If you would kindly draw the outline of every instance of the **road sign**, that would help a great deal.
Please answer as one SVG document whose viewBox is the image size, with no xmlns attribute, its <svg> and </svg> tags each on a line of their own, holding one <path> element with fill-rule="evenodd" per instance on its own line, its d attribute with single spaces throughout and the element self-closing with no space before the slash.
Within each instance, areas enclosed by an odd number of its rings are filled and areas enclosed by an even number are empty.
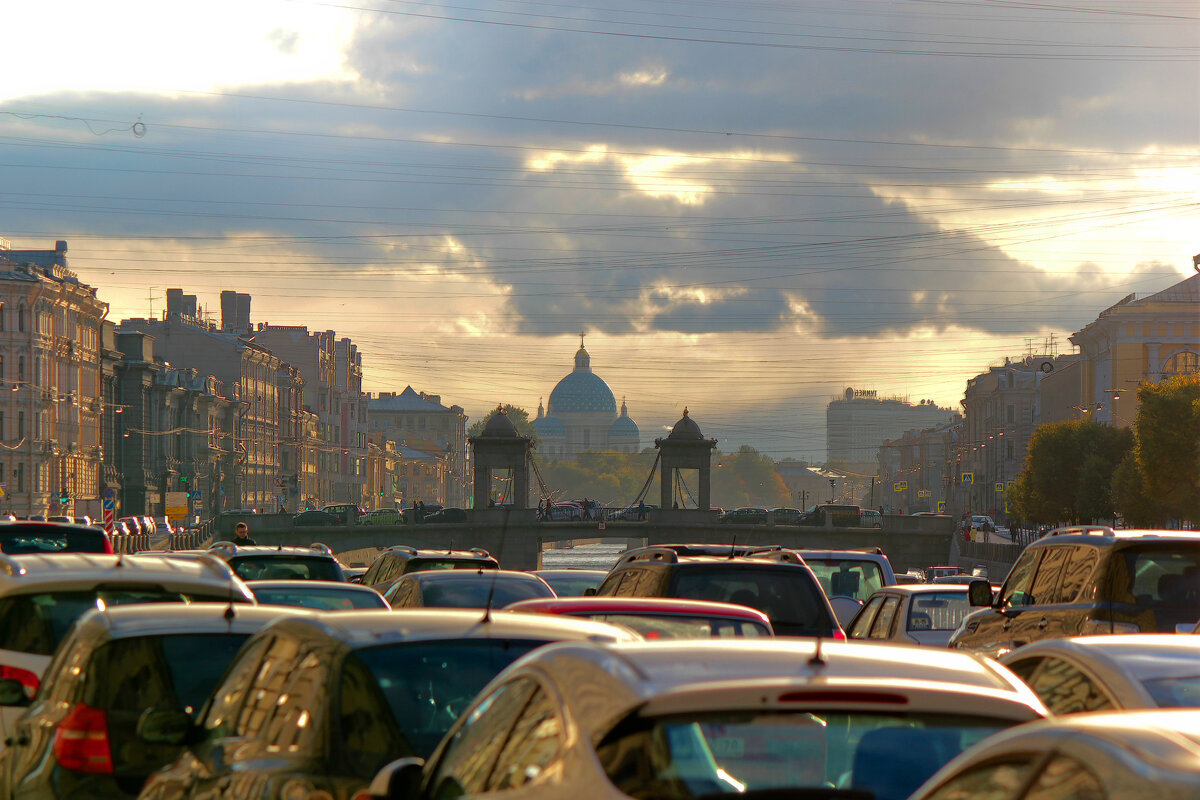
<svg viewBox="0 0 1200 800">
<path fill-rule="evenodd" d="M 908 486 L 906 481 L 897 481 L 894 485 L 894 490 L 897 492 L 902 492 L 907 490 Z"/>
<path fill-rule="evenodd" d="M 920 498 L 926 498 L 931 497 L 931 490 L 918 490 L 917 496 Z"/>
<path fill-rule="evenodd" d="M 102 499 L 102 506 L 105 511 L 108 512 L 115 510 L 115 498 L 111 497 L 106 497 Z"/>
<path fill-rule="evenodd" d="M 946 501 L 938 501 L 936 505 L 937 513 L 945 513 L 946 509 Z"/>
<path fill-rule="evenodd" d="M 1005 482 L 996 482 L 994 486 L 996 492 L 1001 492 L 1001 493 L 1005 491 Z"/>
<path fill-rule="evenodd" d="M 180 519 L 186 517 L 188 513 L 187 492 L 168 491 L 165 497 L 165 514 L 172 519 Z"/>
<path fill-rule="evenodd" d="M 106 500 L 110 500 L 115 498 L 115 490 L 111 487 L 105 487 L 101 492 L 101 497 Z"/>
<path fill-rule="evenodd" d="M 961 483 L 965 485 L 973 485 L 974 481 L 974 472 L 965 472 L 961 474 Z"/>
</svg>

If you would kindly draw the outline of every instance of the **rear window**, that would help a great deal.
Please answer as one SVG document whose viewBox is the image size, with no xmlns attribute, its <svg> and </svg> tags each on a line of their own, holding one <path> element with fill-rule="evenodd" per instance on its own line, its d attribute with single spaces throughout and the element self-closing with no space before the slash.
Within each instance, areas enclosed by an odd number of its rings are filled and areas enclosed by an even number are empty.
<svg viewBox="0 0 1200 800">
<path fill-rule="evenodd" d="M 323 587 L 314 590 L 295 588 L 262 588 L 258 586 L 250 586 L 258 603 L 263 604 L 301 607 L 322 610 L 348 610 L 382 608 L 389 607 L 377 592 L 343 591 Z"/>
<path fill-rule="evenodd" d="M 799 566 L 772 566 L 734 563 L 727 565 L 705 565 L 700 568 L 679 568 L 671 596 L 688 599 L 711 600 L 749 606 L 767 614 L 777 635 L 831 635 L 833 624 L 818 586 L 807 569 Z"/>
<path fill-rule="evenodd" d="M 633 630 L 647 639 L 687 639 L 721 637 L 742 637 L 771 636 L 771 631 L 764 624 L 748 621 L 716 617 L 678 615 L 624 614 L 588 614 L 590 619 L 624 626 Z"/>
<path fill-rule="evenodd" d="M 972 610 L 965 592 L 937 592 L 924 594 L 913 594 L 910 603 L 907 628 L 910 631 L 952 631 L 957 629 L 963 617 Z"/>
<path fill-rule="evenodd" d="M 76 620 L 89 610 L 123 604 L 161 602 L 184 602 L 190 600 L 220 600 L 216 597 L 194 597 L 152 586 L 144 587 L 113 587 L 82 591 L 24 594 L 0 598 L 0 648 L 38 655 L 51 655 Z"/>
<path fill-rule="evenodd" d="M 10 555 L 58 553 L 62 552 L 85 553 L 101 553 L 112 552 L 103 531 L 97 529 L 93 531 L 69 529 L 57 529 L 53 526 L 41 525 L 26 525 L 4 525 L 0 530 L 0 552 Z"/>
<path fill-rule="evenodd" d="M 436 581 L 422 583 L 420 588 L 422 605 L 429 607 L 472 608 L 485 608 L 491 595 L 491 608 L 501 608 L 521 600 L 555 596 L 551 589 L 537 581 L 509 580 L 494 581 L 483 579 L 476 581 L 472 580 Z"/>
<path fill-rule="evenodd" d="M 114 641 L 96 651 L 90 660 L 84 702 L 91 707 L 112 711 L 140 711 L 150 708 L 178 708 L 192 714 L 198 711 L 248 636 L 240 633 L 149 636 Z"/>
<path fill-rule="evenodd" d="M 229 561 L 231 567 L 238 576 L 244 580 L 289 579 L 345 581 L 338 563 L 330 558 L 318 557 L 273 555 L 271 556 L 248 556 L 233 558 Z"/>
<path fill-rule="evenodd" d="M 474 559 L 425 557 L 423 558 L 414 558 L 407 561 L 403 571 L 407 573 L 432 570 L 477 569 L 496 569 L 499 565 L 493 560 Z"/>
<path fill-rule="evenodd" d="M 828 597 L 845 596 L 864 602 L 878 589 L 884 586 L 884 576 L 879 564 L 873 561 L 860 559 L 815 559 L 805 558 L 805 562 L 814 573 Z"/>
</svg>

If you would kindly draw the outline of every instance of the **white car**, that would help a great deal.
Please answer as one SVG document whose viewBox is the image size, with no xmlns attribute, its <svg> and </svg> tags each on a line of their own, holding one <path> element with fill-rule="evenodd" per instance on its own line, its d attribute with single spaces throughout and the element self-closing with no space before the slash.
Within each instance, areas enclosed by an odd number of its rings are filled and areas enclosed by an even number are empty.
<svg viewBox="0 0 1200 800">
<path fill-rule="evenodd" d="M 496 676 L 449 731 L 427 763 L 410 757 L 385 766 L 362 798 L 575 798 L 591 800 L 693 798 L 790 790 L 832 796 L 836 788 L 881 800 L 903 800 L 943 763 L 994 732 L 1045 716 L 1043 705 L 1015 676 L 993 661 L 948 651 L 794 638 L 760 642 L 749 640 L 685 640 L 604 646 L 566 642 L 531 653 Z"/>
<path fill-rule="evenodd" d="M 874 593 L 846 628 L 847 637 L 854 640 L 865 639 L 889 640 L 926 646 L 947 647 L 950 639 L 964 617 L 973 610 L 969 603 L 967 585 L 913 584 L 886 587 Z"/>
<path fill-rule="evenodd" d="M 210 556 L 188 559 L 142 556 L 67 553 L 45 556 L 0 556 L 0 676 L 20 682 L 31 700 L 53 653 L 76 619 L 91 609 L 131 603 L 206 601 L 256 603 L 252 594 L 223 561 Z M 13 705 L 0 708 L 0 751 L 22 709 Z"/>
<path fill-rule="evenodd" d="M 1050 639 L 1033 642 L 1002 656 L 999 660 L 1027 682 L 1052 713 L 1059 714 L 1110 709 L 1139 709 L 1181 707 L 1200 708 L 1200 637 L 1171 634 L 1137 634 L 1133 635 L 1101 635 Z"/>
<path fill-rule="evenodd" d="M 1084 714 L 1056 718 L 1001 732 L 947 764 L 912 795 L 910 800 L 1149 800 L 1193 800 L 1200 796 L 1200 713 L 1193 711 L 1154 711 Z"/>
</svg>

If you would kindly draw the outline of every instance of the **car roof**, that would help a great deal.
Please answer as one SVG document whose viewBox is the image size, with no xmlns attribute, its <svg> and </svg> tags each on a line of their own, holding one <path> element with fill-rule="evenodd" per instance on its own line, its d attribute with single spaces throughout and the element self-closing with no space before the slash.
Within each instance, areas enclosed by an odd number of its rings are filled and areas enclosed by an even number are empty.
<svg viewBox="0 0 1200 800">
<path fill-rule="evenodd" d="M 1200 635 L 1148 634 L 1102 635 L 1050 639 L 1032 642 L 1001 657 L 999 661 L 1007 665 L 1029 657 L 1069 654 L 1084 660 L 1095 660 L 1114 670 L 1132 675 L 1136 679 L 1195 676 L 1200 673 Z"/>
<path fill-rule="evenodd" d="M 600 646 L 576 643 L 555 644 L 522 658 L 511 669 L 533 666 L 556 678 L 560 689 L 574 696 L 574 704 L 585 728 L 599 731 L 633 709 L 644 705 L 654 713 L 672 713 L 693 702 L 693 708 L 711 707 L 715 697 L 760 707 L 775 693 L 801 688 L 832 692 L 813 702 L 831 702 L 843 707 L 860 702 L 845 696 L 846 690 L 893 692 L 926 699 L 909 707 L 937 709 L 970 707 L 1025 722 L 1043 716 L 1046 710 L 1029 688 L 1008 671 L 990 660 L 965 652 L 890 643 L 820 641 L 820 662 L 814 663 L 818 643 L 814 638 L 668 640 Z"/>
<path fill-rule="evenodd" d="M 275 556 L 279 555 L 294 556 L 303 556 L 330 559 L 334 557 L 320 550 L 302 546 L 268 545 L 238 545 L 230 541 L 223 541 L 211 544 L 206 552 L 222 557 L 247 556 Z"/>
<path fill-rule="evenodd" d="M 763 612 L 741 605 L 711 601 L 648 597 L 585 596 L 581 597 L 539 598 L 519 601 L 506 607 L 506 612 L 539 612 L 561 614 L 575 612 L 606 613 L 653 613 L 721 615 L 770 624 L 769 618 Z"/>
<path fill-rule="evenodd" d="M 935 593 L 939 594 L 956 593 L 966 596 L 968 589 L 968 584 L 962 583 L 921 583 L 917 584 L 899 584 L 891 585 L 875 590 L 872 595 L 881 594 L 907 595 Z M 974 580 L 985 580 L 980 577 Z"/>
<path fill-rule="evenodd" d="M 343 642 L 352 649 L 410 641 L 428 641 L 449 639 L 502 638 L 594 641 L 608 643 L 640 640 L 640 636 L 619 626 L 582 619 L 547 615 L 490 613 L 487 617 L 478 609 L 440 609 L 412 608 L 383 613 L 374 610 L 346 611 L 328 615 L 288 616 L 275 623 L 295 630 L 301 635 L 321 635 Z"/>
<path fill-rule="evenodd" d="M 80 621 L 80 628 L 103 629 L 109 639 L 184 633 L 253 633 L 282 616 L 295 615 L 288 607 L 214 602 L 197 603 L 157 603 L 122 605 L 89 611 Z"/>
<path fill-rule="evenodd" d="M 54 521 L 26 520 L 5 520 L 0 520 L 0 534 L 12 529 L 23 530 L 62 530 L 93 535 L 102 530 L 93 525 L 86 525 L 81 523 Z"/>
<path fill-rule="evenodd" d="M 1035 545 L 1070 544 L 1096 544 L 1138 542 L 1152 543 L 1157 542 L 1182 542 L 1195 543 L 1200 542 L 1200 531 L 1191 531 L 1164 529 L 1115 529 L 1105 526 L 1073 526 L 1054 529 L 1033 543 Z"/>
<path fill-rule="evenodd" d="M 377 590 L 371 587 L 356 583 L 337 581 L 306 579 L 262 579 L 260 580 L 248 580 L 247 584 L 253 592 L 259 589 L 291 589 L 296 590 L 356 592 L 372 594 L 379 594 Z"/>
<path fill-rule="evenodd" d="M 26 587 L 53 585 L 89 585 L 101 582 L 140 583 L 165 583 L 213 588 L 236 586 L 241 597 L 245 587 L 226 564 L 215 558 L 179 558 L 152 556 L 67 553 L 49 555 L 0 556 L 0 592 L 22 590 Z"/>
<path fill-rule="evenodd" d="M 402 578 L 415 580 L 421 583 L 442 582 L 511 581 L 545 583 L 540 577 L 524 571 L 496 569 L 481 569 L 477 570 L 467 569 L 441 570 L 435 569 L 408 573 Z"/>
<path fill-rule="evenodd" d="M 830 559 L 835 558 L 841 560 L 868 560 L 877 562 L 886 561 L 888 556 L 880 552 L 857 550 L 832 550 L 801 548 L 797 548 L 793 550 L 806 559 Z"/>
<path fill-rule="evenodd" d="M 608 574 L 609 570 L 603 569 L 581 568 L 554 568 L 548 569 L 533 570 L 529 573 L 537 576 L 566 577 L 586 577 L 598 575 L 603 576 Z"/>
<path fill-rule="evenodd" d="M 382 550 L 383 554 L 391 553 L 407 558 L 455 558 L 467 560 L 494 560 L 494 556 L 482 548 L 476 548 L 468 550 L 461 550 L 434 548 L 418 548 L 407 545 L 395 545 Z"/>
</svg>

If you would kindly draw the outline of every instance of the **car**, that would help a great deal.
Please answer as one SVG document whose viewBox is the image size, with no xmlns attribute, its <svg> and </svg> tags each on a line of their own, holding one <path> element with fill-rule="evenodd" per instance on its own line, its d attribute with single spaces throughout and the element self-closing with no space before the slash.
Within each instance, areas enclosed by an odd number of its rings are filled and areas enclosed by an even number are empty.
<svg viewBox="0 0 1200 800">
<path fill-rule="evenodd" d="M 129 530 L 129 533 L 135 534 L 150 533 L 142 527 L 144 524 L 139 517 L 128 516 L 126 517 L 119 518 L 119 521 L 125 523 Z"/>
<path fill-rule="evenodd" d="M 456 523 L 462 523 L 467 521 L 467 511 L 463 509 L 451 507 L 452 508 L 444 508 L 427 515 L 422 520 L 423 524 Z"/>
<path fill-rule="evenodd" d="M 325 545 L 315 543 L 309 547 L 289 546 L 238 545 L 231 541 L 217 541 L 208 547 L 207 552 L 226 561 L 237 575 L 244 580 L 283 579 L 301 579 L 346 582 L 340 563 Z"/>
<path fill-rule="evenodd" d="M 931 584 L 915 584 L 906 586 L 895 585 L 878 590 L 871 596 L 858 613 L 846 626 L 847 637 L 852 640 L 868 639 L 898 641 L 912 644 L 945 647 L 963 619 L 971 610 L 966 586 L 954 587 Z"/>
<path fill-rule="evenodd" d="M 827 598 L 813 573 L 797 553 L 772 547 L 738 549 L 735 545 L 667 544 L 631 550 L 619 559 L 597 592 L 597 596 L 670 597 L 686 599 L 712 600 L 748 606 L 766 613 L 777 636 L 815 635 L 833 637 L 843 634 Z"/>
<path fill-rule="evenodd" d="M 931 566 L 925 570 L 926 579 L 931 582 L 936 578 L 949 576 L 968 575 L 961 567 L 950 565 Z"/>
<path fill-rule="evenodd" d="M 788 507 L 778 507 L 770 510 L 770 516 L 771 522 L 776 525 L 789 525 L 798 526 L 803 513 L 800 509 Z"/>
<path fill-rule="evenodd" d="M 1179 624 L 1194 624 L 1200 614 L 1200 532 L 1165 530 L 1116 530 L 1102 526 L 1080 526 L 1057 529 L 1026 547 L 1010 571 L 996 599 L 984 592 L 970 595 L 972 604 L 980 609 L 965 618 L 949 645 L 997 657 L 1033 641 L 1071 636 L 1123 633 L 1173 633 Z"/>
<path fill-rule="evenodd" d="M 1170 634 L 1134 634 L 1070 637 L 1034 642 L 1001 657 L 1000 661 L 1031 686 L 1053 714 L 1065 714 L 1086 711 L 1183 707 L 1200 708 L 1200 638 Z"/>
<path fill-rule="evenodd" d="M 361 524 L 370 525 L 396 525 L 403 524 L 403 516 L 401 511 L 394 509 L 375 509 L 364 514 L 360 520 Z"/>
<path fill-rule="evenodd" d="M 139 738 L 139 719 L 149 709 L 173 709 L 191 716 L 198 711 L 245 640 L 280 615 L 282 609 L 223 603 L 154 603 L 136 606 L 114 606 L 85 613 L 63 641 L 45 674 L 53 676 L 31 701 L 20 693 L 20 683 L 12 679 L 0 680 L 0 703 L 20 698 L 16 706 L 25 706 L 10 735 L 12 743 L 0 758 L 0 783 L 5 796 L 107 800 L 111 798 L 135 798 L 145 778 L 177 757 L 179 748 L 150 745 Z"/>
<path fill-rule="evenodd" d="M 829 525 L 836 527 L 860 527 L 861 509 L 859 505 L 835 504 L 815 504 L 805 511 L 800 520 L 800 525 L 822 527 Z"/>
<path fill-rule="evenodd" d="M 1025 685 L 999 664 L 965 654 L 892 645 L 865 645 L 803 639 L 719 639 L 602 645 L 565 641 L 528 654 L 496 677 L 454 724 L 431 757 L 397 759 L 383 769 L 361 797 L 424 800 L 461 797 L 572 798 L 603 800 L 762 797 L 903 800 L 944 762 L 993 733 L 1044 717 L 1045 710 Z"/>
<path fill-rule="evenodd" d="M 316 526 L 334 526 L 346 524 L 342 518 L 334 515 L 322 510 L 307 510 L 294 515 L 292 522 L 293 526 L 299 527 Z"/>
<path fill-rule="evenodd" d="M 375 609 L 386 609 L 391 608 L 379 592 L 371 588 L 348 582 L 316 580 L 252 580 L 247 584 L 259 604 L 282 605 L 328 611 L 341 611 Z"/>
<path fill-rule="evenodd" d="M 559 597 L 525 600 L 510 604 L 506 610 L 511 612 L 544 613 L 579 617 L 627 626 L 648 639 L 681 638 L 702 638 L 736 636 L 774 636 L 769 618 L 761 612 L 745 606 L 707 601 L 641 597 Z"/>
<path fill-rule="evenodd" d="M 996 527 L 993 518 L 987 515 L 972 515 L 969 520 L 971 530 L 976 530 L 988 532 L 995 531 Z"/>
<path fill-rule="evenodd" d="M 858 612 L 864 602 L 879 588 L 896 584 L 895 575 L 888 559 L 880 548 L 868 550 L 835 550 L 801 549 L 795 550 L 817 577 L 837 616 L 839 622 L 844 628 Z"/>
<path fill-rule="evenodd" d="M 544 514 L 544 518 L 551 521 L 578 521 L 584 519 L 584 510 L 580 507 L 572 503 L 555 503 Z"/>
<path fill-rule="evenodd" d="M 535 570 L 531 573 L 545 580 L 559 597 L 576 596 L 582 596 L 590 589 L 594 591 L 603 581 L 608 574 L 608 570 L 573 568 Z"/>
<path fill-rule="evenodd" d="M 36 692 L 52 655 L 74 622 L 91 608 L 150 602 L 231 601 L 254 604 L 255 600 L 246 585 L 225 564 L 216 558 L 170 559 L 157 556 L 65 553 L 50 555 L 0 556 L 0 677 L 16 679 L 31 699 Z M 0 708 L 0 730 L 10 731 L 20 709 Z"/>
<path fill-rule="evenodd" d="M 1109 712 L 1058 717 L 1000 732 L 947 764 L 913 793 L 910 800 L 1145 800 L 1182 800 L 1200 797 L 1200 712 L 1179 710 L 1160 710 L 1136 712 Z"/>
<path fill-rule="evenodd" d="M 176 800 L 200 796 L 214 800 L 291 800 L 295 798 L 346 798 L 365 787 L 379 768 L 401 754 L 427 758 L 447 730 L 485 684 L 511 661 L 550 642 L 577 640 L 617 643 L 636 640 L 636 635 L 616 626 L 583 620 L 529 614 L 481 614 L 476 610 L 414 609 L 403 613 L 351 612 L 278 618 L 247 641 L 195 722 L 174 710 L 150 713 L 143 726 L 159 744 L 185 747 L 176 760 L 150 777 L 139 795 L 146 800 Z"/>
<path fill-rule="evenodd" d="M 104 554 L 113 552 L 112 542 L 102 529 L 81 525 L 47 522 L 17 521 L 0 521 L 0 552 L 9 555 L 78 552 Z"/>
<path fill-rule="evenodd" d="M 391 606 L 396 609 L 423 607 L 452 608 L 503 608 L 516 601 L 542 597 L 555 597 L 554 592 L 545 581 L 527 572 L 495 569 L 458 570 L 427 570 L 406 574 L 390 587 L 384 596 Z"/>
<path fill-rule="evenodd" d="M 867 509 L 860 509 L 859 516 L 859 527 L 868 527 L 880 529 L 883 527 L 883 518 L 880 512 L 874 509 Z"/>
<path fill-rule="evenodd" d="M 726 511 L 717 519 L 720 524 L 752 525 L 766 525 L 768 521 L 768 510 L 760 507 L 741 507 Z"/>
<path fill-rule="evenodd" d="M 396 545 L 382 551 L 371 564 L 360 582 L 383 593 L 404 574 L 424 570 L 465 569 L 499 569 L 499 563 L 489 552 L 481 548 L 473 548 L 469 550 L 437 549 L 420 549 L 406 545 Z"/>
<path fill-rule="evenodd" d="M 366 513 L 360 506 L 350 503 L 344 503 L 342 504 L 328 504 L 321 507 L 320 511 L 324 512 L 333 516 L 338 520 L 338 524 L 354 524 Z"/>
<path fill-rule="evenodd" d="M 922 584 L 928 582 L 923 571 L 918 569 L 910 569 L 903 573 L 896 573 L 895 578 L 897 584 Z"/>
</svg>

